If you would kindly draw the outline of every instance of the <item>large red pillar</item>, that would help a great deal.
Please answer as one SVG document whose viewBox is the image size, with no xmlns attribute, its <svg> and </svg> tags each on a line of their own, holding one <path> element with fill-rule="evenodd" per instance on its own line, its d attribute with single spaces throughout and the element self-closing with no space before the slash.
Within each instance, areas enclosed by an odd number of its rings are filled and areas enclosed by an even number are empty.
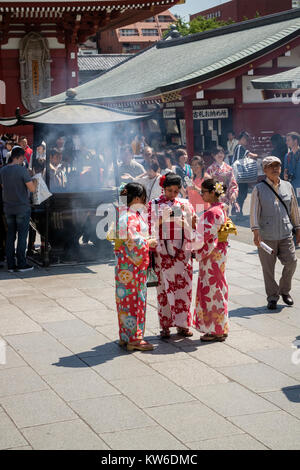
<svg viewBox="0 0 300 470">
<path fill-rule="evenodd" d="M 66 60 L 66 88 L 74 88 L 78 86 L 78 71 L 77 54 L 78 50 L 77 39 L 77 34 L 79 26 L 78 20 L 76 23 L 74 22 L 72 31 L 68 30 L 65 33 Z"/>
<path fill-rule="evenodd" d="M 185 99 L 184 100 L 184 112 L 186 127 L 186 143 L 187 151 L 189 159 L 191 159 L 194 155 L 194 132 L 193 111 L 193 99 L 187 98 Z"/>
</svg>

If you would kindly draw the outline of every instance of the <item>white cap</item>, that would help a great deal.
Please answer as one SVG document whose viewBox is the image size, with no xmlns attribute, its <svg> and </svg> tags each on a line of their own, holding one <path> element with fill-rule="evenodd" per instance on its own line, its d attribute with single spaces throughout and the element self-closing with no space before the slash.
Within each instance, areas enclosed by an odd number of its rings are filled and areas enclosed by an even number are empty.
<svg viewBox="0 0 300 470">
<path fill-rule="evenodd" d="M 274 156 L 269 156 L 265 158 L 264 158 L 262 162 L 262 167 L 265 168 L 267 166 L 271 165 L 273 163 L 279 163 L 281 165 L 282 163 L 280 159 L 278 157 Z"/>
</svg>

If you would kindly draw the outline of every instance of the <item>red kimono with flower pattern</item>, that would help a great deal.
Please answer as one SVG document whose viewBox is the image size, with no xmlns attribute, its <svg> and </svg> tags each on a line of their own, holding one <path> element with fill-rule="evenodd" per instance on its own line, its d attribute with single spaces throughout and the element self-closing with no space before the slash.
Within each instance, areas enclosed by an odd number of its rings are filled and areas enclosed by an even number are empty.
<svg viewBox="0 0 300 470">
<path fill-rule="evenodd" d="M 119 237 L 124 240 L 121 246 L 116 250 L 117 264 L 115 270 L 116 296 L 116 302 L 118 314 L 120 339 L 126 343 L 136 342 L 143 339 L 145 327 L 146 298 L 147 290 L 147 270 L 149 263 L 149 246 L 146 237 L 148 233 L 148 226 L 139 213 L 131 211 L 122 211 L 119 220 Z"/>
<path fill-rule="evenodd" d="M 173 201 L 168 201 L 163 194 L 162 196 L 149 202 L 149 231 L 153 237 L 156 230 L 156 237 L 158 240 L 158 245 L 155 251 L 155 269 L 158 279 L 157 293 L 159 322 L 162 329 L 173 327 L 187 328 L 191 326 L 192 318 L 191 310 L 193 267 L 191 256 L 191 232 L 191 218 L 194 214 L 194 210 L 191 204 L 187 200 L 178 198 Z M 172 225 L 172 218 L 168 232 L 169 233 L 158 233 L 159 220 L 161 212 L 166 207 L 174 209 L 184 214 L 187 226 L 183 238 L 182 227 L 177 224 L 175 219 L 175 229 Z"/>
<path fill-rule="evenodd" d="M 196 258 L 199 262 L 199 274 L 196 297 L 196 302 L 194 316 L 194 327 L 202 333 L 221 335 L 228 333 L 228 286 L 225 275 L 225 267 L 228 242 L 218 242 L 218 231 L 226 219 L 224 204 L 220 203 L 216 203 L 211 206 L 202 216 L 199 220 L 196 231 L 196 248 L 200 248 L 196 251 Z"/>
</svg>

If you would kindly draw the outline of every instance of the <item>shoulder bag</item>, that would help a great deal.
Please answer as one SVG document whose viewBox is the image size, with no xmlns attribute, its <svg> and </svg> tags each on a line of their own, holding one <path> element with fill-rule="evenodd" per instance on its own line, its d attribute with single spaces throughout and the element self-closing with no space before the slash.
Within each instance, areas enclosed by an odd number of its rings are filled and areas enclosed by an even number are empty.
<svg viewBox="0 0 300 470">
<path fill-rule="evenodd" d="M 240 154 L 241 146 L 239 145 L 235 150 L 234 158 L 236 158 L 232 166 L 236 180 L 238 184 L 245 183 L 254 183 L 257 181 L 258 173 L 257 162 L 249 157 L 240 158 Z"/>
<path fill-rule="evenodd" d="M 293 223 L 290 216 L 288 209 L 285 203 L 277 192 L 264 180 L 261 182 L 263 183 L 269 187 L 269 188 L 275 195 L 282 204 L 284 207 L 286 211 L 289 218 L 290 222 L 293 227 L 292 232 L 294 236 L 296 232 L 296 231 L 293 225 Z"/>
</svg>

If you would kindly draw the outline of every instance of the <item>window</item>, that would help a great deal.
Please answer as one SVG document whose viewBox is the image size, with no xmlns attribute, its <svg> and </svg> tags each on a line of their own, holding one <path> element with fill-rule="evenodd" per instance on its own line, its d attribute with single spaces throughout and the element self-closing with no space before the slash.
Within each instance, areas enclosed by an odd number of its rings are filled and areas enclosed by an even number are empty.
<svg viewBox="0 0 300 470">
<path fill-rule="evenodd" d="M 173 22 L 173 20 L 171 16 L 163 15 L 159 15 L 158 18 L 159 22 Z"/>
<path fill-rule="evenodd" d="M 120 35 L 123 36 L 138 36 L 139 34 L 137 29 L 120 29 Z"/>
<path fill-rule="evenodd" d="M 136 44 L 124 43 L 123 46 L 123 53 L 128 53 L 135 52 L 141 49 L 141 45 L 140 44 Z"/>
<path fill-rule="evenodd" d="M 155 22 L 155 18 L 154 17 L 150 17 L 152 18 L 149 18 L 142 21 L 151 23 Z"/>
<path fill-rule="evenodd" d="M 159 34 L 157 29 L 142 29 L 142 32 L 143 36 L 158 36 Z"/>
</svg>

